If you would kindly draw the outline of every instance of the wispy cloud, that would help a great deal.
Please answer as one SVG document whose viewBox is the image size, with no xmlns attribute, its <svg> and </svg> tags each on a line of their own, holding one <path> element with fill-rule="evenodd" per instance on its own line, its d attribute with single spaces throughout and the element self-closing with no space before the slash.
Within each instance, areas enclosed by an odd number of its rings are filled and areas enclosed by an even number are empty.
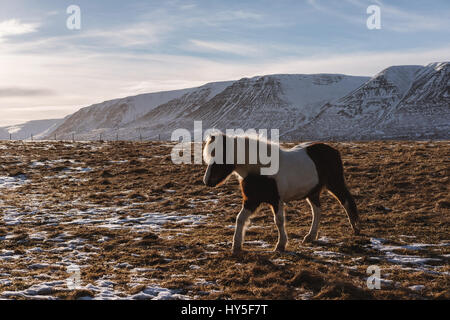
<svg viewBox="0 0 450 320">
<path fill-rule="evenodd" d="M 363 14 L 359 15 L 356 15 L 348 13 L 348 10 L 342 10 L 342 2 L 339 2 L 339 5 L 337 7 L 329 4 L 324 4 L 323 1 L 313 0 L 307 0 L 307 3 L 315 9 L 326 14 L 336 17 L 347 22 L 355 24 L 364 25 L 365 17 Z"/>
<path fill-rule="evenodd" d="M 450 9 L 446 4 L 439 13 L 434 7 L 423 14 L 420 8 L 429 8 L 417 0 L 402 4 L 378 0 L 347 0 L 339 2 L 328 0 L 289 1 L 289 6 L 269 1 L 262 5 L 249 1 L 243 4 L 237 2 L 201 1 L 129 1 L 126 6 L 112 2 L 108 8 L 87 0 L 79 0 L 82 10 L 82 31 L 68 31 L 65 25 L 66 11 L 59 6 L 51 5 L 41 8 L 22 8 L 24 14 L 1 12 L 8 20 L 0 21 L 0 96 L 3 122 L 6 118 L 27 120 L 66 115 L 84 106 L 110 99 L 142 93 L 198 86 L 207 82 L 236 79 L 258 75 L 280 73 L 340 73 L 370 76 L 391 65 L 410 64 L 423 64 L 450 59 L 450 49 L 442 39 L 448 38 L 449 22 L 442 21 Z M 382 6 L 382 31 L 368 32 L 366 26 L 366 8 L 370 3 Z M 41 88 L 52 88 L 51 92 Z"/>
<path fill-rule="evenodd" d="M 236 43 L 229 42 L 225 42 L 205 41 L 201 40 L 191 39 L 188 44 L 187 49 L 195 50 L 198 51 L 209 52 L 213 51 L 218 52 L 229 53 L 237 55 L 252 55 L 257 53 L 258 51 L 254 46 Z"/>
<path fill-rule="evenodd" d="M 146 45 L 152 44 L 160 42 L 162 38 L 170 32 L 172 28 L 169 24 L 159 23 L 140 22 L 134 24 L 123 26 L 109 30 L 92 30 L 78 36 L 79 39 L 85 38 L 96 39 L 100 40 L 114 46 L 119 47 Z"/>
<path fill-rule="evenodd" d="M 363 76 L 372 76 L 386 68 L 395 65 L 426 65 L 433 62 L 439 62 L 448 61 L 450 54 L 450 46 L 445 46 L 440 48 L 413 50 L 404 51 L 398 50 L 379 52 L 364 51 L 340 54 L 333 54 L 319 55 L 304 59 L 299 59 L 294 57 L 286 58 L 266 64 L 264 68 L 264 73 L 338 73 Z"/>
<path fill-rule="evenodd" d="M 35 23 L 24 23 L 22 22 L 18 19 L 11 19 L 0 22 L 0 40 L 1 42 L 3 38 L 6 38 L 12 36 L 21 35 L 35 32 L 38 30 L 39 24 Z"/>
<path fill-rule="evenodd" d="M 54 94 L 51 90 L 46 89 L 34 88 L 9 87 L 5 88 L 0 87 L 0 98 L 7 97 L 31 97 L 42 96 L 46 96 Z"/>
<path fill-rule="evenodd" d="M 233 20 L 239 19 L 248 20 L 261 20 L 264 16 L 263 14 L 259 13 L 241 10 L 236 10 L 234 11 L 226 11 L 222 13 L 223 18 L 224 17 L 229 17 L 226 19 Z"/>
<path fill-rule="evenodd" d="M 332 2 L 321 0 L 307 0 L 307 3 L 315 9 L 319 11 L 352 24 L 358 24 L 365 27 L 365 20 L 367 17 L 365 9 L 369 6 L 375 4 L 381 7 L 382 28 L 388 30 L 398 32 L 436 31 L 450 28 L 450 20 L 447 18 L 450 14 L 449 10 L 442 12 L 438 15 L 421 11 L 421 13 L 413 12 L 407 7 L 401 9 L 390 3 L 388 4 L 380 0 L 346 0 L 342 2 L 337 6 Z M 352 8 L 358 11 L 351 10 Z"/>
<path fill-rule="evenodd" d="M 440 13 L 439 16 L 428 14 L 425 12 L 416 13 L 404 8 L 400 9 L 392 5 L 383 2 L 379 0 L 376 0 L 382 11 L 381 13 L 386 21 L 384 25 L 388 28 L 394 31 L 403 32 L 432 31 L 450 29 L 450 21 L 448 18 L 450 15 L 450 10 L 445 11 Z"/>
</svg>

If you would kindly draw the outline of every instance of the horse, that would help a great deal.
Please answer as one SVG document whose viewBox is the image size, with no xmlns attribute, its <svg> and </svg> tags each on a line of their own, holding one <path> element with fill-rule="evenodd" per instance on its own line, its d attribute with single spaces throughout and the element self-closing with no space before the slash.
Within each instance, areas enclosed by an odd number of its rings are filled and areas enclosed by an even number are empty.
<svg viewBox="0 0 450 320">
<path fill-rule="evenodd" d="M 320 202 L 320 196 L 323 189 L 327 189 L 330 194 L 334 196 L 345 210 L 352 229 L 356 236 L 360 231 L 358 211 L 353 197 L 345 183 L 343 164 L 338 150 L 324 143 L 315 142 L 299 144 L 291 148 L 285 148 L 274 142 L 257 137 L 245 136 L 232 136 L 220 132 L 207 137 L 203 152 L 203 157 L 207 165 L 203 180 L 204 184 L 209 187 L 216 187 L 226 182 L 230 176 L 237 175 L 242 195 L 242 208 L 237 216 L 232 248 L 232 252 L 235 256 L 241 252 L 247 221 L 258 209 L 264 203 L 268 204 L 271 208 L 278 231 L 278 241 L 274 251 L 285 252 L 288 239 L 285 228 L 285 221 L 284 204 L 294 200 L 306 200 L 312 211 L 312 222 L 309 232 L 304 238 L 302 243 L 313 242 L 317 240 L 321 215 Z M 260 148 L 267 148 L 278 153 L 279 166 L 276 173 L 269 175 L 261 175 L 261 169 L 264 165 L 259 160 L 249 163 L 250 144 L 256 142 Z M 236 146 L 240 144 L 244 146 L 244 151 L 233 152 L 232 156 L 227 158 L 227 146 Z M 214 160 L 217 142 L 221 142 L 222 148 L 222 154 L 217 156 L 221 161 Z M 237 161 L 238 152 L 245 152 L 244 161 Z"/>
</svg>

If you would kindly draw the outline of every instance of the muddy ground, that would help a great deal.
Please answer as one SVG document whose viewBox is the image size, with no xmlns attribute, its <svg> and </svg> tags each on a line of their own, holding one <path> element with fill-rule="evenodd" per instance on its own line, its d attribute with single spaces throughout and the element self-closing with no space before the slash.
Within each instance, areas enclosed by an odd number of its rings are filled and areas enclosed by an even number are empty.
<svg viewBox="0 0 450 320">
<path fill-rule="evenodd" d="M 253 217 L 244 246 L 246 253 L 239 257 L 233 257 L 230 252 L 235 218 L 242 202 L 235 177 L 219 188 L 206 188 L 202 182 L 205 165 L 176 165 L 171 162 L 170 153 L 173 144 L 160 142 L 38 142 L 2 141 L 0 145 L 0 298 L 5 299 L 178 299 L 449 299 L 450 219 L 449 177 L 450 173 L 450 143 L 445 141 L 433 142 L 381 141 L 377 142 L 330 143 L 341 151 L 348 184 L 361 213 L 362 235 L 354 236 L 343 210 L 331 195 L 323 194 L 323 218 L 317 243 L 304 245 L 300 243 L 309 229 L 311 221 L 310 209 L 305 201 L 291 202 L 286 210 L 289 241 L 286 253 L 272 252 L 277 240 L 277 232 L 269 207 L 264 207 Z M 381 288 L 372 290 L 367 287 L 367 268 L 373 264 L 380 269 Z"/>
</svg>

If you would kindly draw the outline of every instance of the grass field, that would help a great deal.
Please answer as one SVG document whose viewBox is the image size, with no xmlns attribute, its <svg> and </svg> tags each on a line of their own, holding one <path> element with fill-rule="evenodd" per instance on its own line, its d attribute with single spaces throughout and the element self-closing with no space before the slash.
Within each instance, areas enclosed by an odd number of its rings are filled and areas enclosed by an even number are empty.
<svg viewBox="0 0 450 320">
<path fill-rule="evenodd" d="M 272 252 L 277 240 L 277 232 L 269 207 L 264 207 L 253 217 L 244 246 L 247 252 L 238 258 L 230 255 L 235 218 L 240 208 L 241 198 L 235 177 L 219 188 L 206 188 L 202 182 L 205 165 L 174 165 L 169 155 L 173 144 L 160 142 L 34 142 L 0 141 L 0 299 L 92 298 L 99 299 L 253 299 L 450 299 L 450 197 L 449 193 L 450 159 L 449 141 L 433 142 L 381 141 L 369 142 L 331 143 L 342 152 L 347 182 L 360 210 L 362 231 L 361 236 L 353 236 L 344 211 L 332 197 L 323 193 L 323 218 L 318 242 L 302 246 L 301 241 L 309 229 L 311 221 L 310 207 L 303 200 L 286 205 L 287 229 L 290 240 L 285 254 Z M 381 290 L 370 290 L 367 286 L 367 267 L 374 264 L 380 268 Z"/>
</svg>

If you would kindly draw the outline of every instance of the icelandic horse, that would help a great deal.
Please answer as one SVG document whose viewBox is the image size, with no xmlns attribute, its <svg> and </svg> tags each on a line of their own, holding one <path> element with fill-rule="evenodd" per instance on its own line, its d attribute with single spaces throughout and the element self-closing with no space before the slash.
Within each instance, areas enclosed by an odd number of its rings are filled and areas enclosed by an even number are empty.
<svg viewBox="0 0 450 320">
<path fill-rule="evenodd" d="M 221 133 L 217 133 L 208 138 L 203 149 L 203 157 L 208 164 L 203 181 L 206 186 L 214 187 L 223 183 L 233 174 L 237 175 L 239 181 L 243 199 L 242 209 L 237 216 L 232 248 L 233 254 L 241 253 L 245 229 L 249 217 L 256 212 L 261 204 L 266 203 L 270 205 L 278 231 L 278 241 L 275 250 L 284 252 L 288 239 L 285 228 L 285 222 L 284 203 L 294 200 L 306 199 L 312 210 L 312 222 L 309 232 L 303 239 L 303 243 L 317 240 L 321 215 L 320 204 L 320 192 L 325 188 L 338 200 L 345 210 L 354 233 L 356 236 L 360 232 L 358 212 L 355 202 L 345 183 L 342 160 L 339 151 L 324 143 L 303 143 L 289 149 L 283 148 L 279 144 L 262 139 L 245 136 L 232 136 Z M 257 160 L 255 164 L 248 163 L 248 155 L 251 139 L 256 139 L 259 144 L 259 148 L 277 148 L 279 156 L 279 167 L 277 173 L 270 175 L 261 175 L 260 170 L 262 166 Z M 227 161 L 227 146 L 236 146 L 240 144 L 245 146 L 246 160 L 241 163 L 237 160 L 236 152 L 234 152 L 234 161 Z M 223 161 L 215 161 L 213 142 L 217 139 L 222 139 Z"/>
</svg>

